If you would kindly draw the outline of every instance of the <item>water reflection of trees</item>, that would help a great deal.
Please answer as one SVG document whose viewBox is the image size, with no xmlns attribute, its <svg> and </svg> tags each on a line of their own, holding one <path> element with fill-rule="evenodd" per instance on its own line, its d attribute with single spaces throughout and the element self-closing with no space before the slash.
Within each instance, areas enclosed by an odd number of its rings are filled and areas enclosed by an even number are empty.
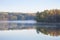
<svg viewBox="0 0 60 40">
<path fill-rule="evenodd" d="M 50 25 L 46 25 L 42 24 L 44 25 L 37 25 L 36 28 L 37 33 L 39 34 L 39 32 L 44 33 L 42 34 L 48 35 L 49 34 L 51 36 L 59 36 L 60 34 L 60 24 Z"/>
</svg>

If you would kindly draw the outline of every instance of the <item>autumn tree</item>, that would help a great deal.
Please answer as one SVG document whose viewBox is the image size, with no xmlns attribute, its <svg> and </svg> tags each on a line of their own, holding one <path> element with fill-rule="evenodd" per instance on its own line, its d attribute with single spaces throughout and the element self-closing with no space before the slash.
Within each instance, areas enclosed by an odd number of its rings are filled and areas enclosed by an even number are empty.
<svg viewBox="0 0 60 40">
<path fill-rule="evenodd" d="M 45 10 L 41 12 L 37 12 L 36 14 L 36 18 L 37 22 L 60 22 L 60 10 L 56 9 L 52 9 L 54 10 Z"/>
</svg>

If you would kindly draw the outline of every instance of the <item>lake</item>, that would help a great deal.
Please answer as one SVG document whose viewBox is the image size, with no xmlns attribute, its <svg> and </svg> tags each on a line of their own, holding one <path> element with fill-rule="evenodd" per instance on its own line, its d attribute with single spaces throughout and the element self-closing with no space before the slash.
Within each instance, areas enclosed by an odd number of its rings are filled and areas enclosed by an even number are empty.
<svg viewBox="0 0 60 40">
<path fill-rule="evenodd" d="M 27 22 L 23 23 L 25 22 L 21 23 L 20 21 L 20 23 L 18 22 L 14 23 L 16 22 L 2 22 L 0 23 L 0 28 L 1 28 L 1 25 L 3 28 L 1 29 L 5 29 L 3 30 L 0 29 L 0 36 L 0 40 L 60 40 L 60 24 L 57 24 L 53 25 L 55 24 L 51 24 L 43 23 L 44 24 L 41 23 L 39 24 L 35 22 L 29 21 L 29 23 L 27 23 L 28 21 Z M 9 28 L 4 28 L 7 26 Z M 2 24 L 3 24 L 4 25 L 2 25 Z M 6 29 L 7 29 L 7 30 L 6 31 Z"/>
</svg>

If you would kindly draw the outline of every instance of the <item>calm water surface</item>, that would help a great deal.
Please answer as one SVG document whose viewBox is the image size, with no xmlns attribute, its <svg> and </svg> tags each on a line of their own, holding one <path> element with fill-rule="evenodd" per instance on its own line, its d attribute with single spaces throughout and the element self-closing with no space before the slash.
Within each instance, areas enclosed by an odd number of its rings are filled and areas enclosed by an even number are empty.
<svg viewBox="0 0 60 40">
<path fill-rule="evenodd" d="M 13 24 L 11 23 L 6 24 L 8 25 L 8 27 L 12 27 L 13 28 L 13 30 L 11 28 L 9 30 L 0 30 L 0 40 L 60 40 L 60 24 L 56 24 L 54 25 L 54 24 L 41 24 L 41 23 L 37 25 L 34 23 L 31 24 L 31 22 L 30 23 L 22 23 L 22 24 L 21 23 L 17 23 L 15 24 L 15 22 Z M 17 27 L 17 30 L 14 25 L 17 25 L 16 27 Z M 21 26 L 21 25 L 24 25 L 24 26 Z M 12 24 L 12 25 L 11 25 Z M 3 26 L 3 25 L 2 26 Z M 4 25 L 5 26 L 5 25 Z M 14 27 L 13 26 L 14 26 Z M 19 28 L 19 29 L 18 29 Z"/>
<path fill-rule="evenodd" d="M 35 29 L 32 29 L 28 30 L 15 30 L 11 31 L 13 30 L 7 31 L 0 31 L 0 40 L 60 40 L 60 36 L 55 36 L 55 37 L 47 35 L 45 35 L 41 33 L 37 34 Z"/>
</svg>

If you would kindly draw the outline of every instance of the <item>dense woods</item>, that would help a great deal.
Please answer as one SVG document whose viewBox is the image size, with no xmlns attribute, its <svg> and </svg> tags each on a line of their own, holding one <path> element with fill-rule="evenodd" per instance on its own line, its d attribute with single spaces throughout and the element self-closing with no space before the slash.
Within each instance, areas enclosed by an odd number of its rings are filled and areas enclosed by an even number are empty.
<svg viewBox="0 0 60 40">
<path fill-rule="evenodd" d="M 45 10 L 41 12 L 37 12 L 36 14 L 36 18 L 37 22 L 60 22 L 60 10 L 58 9 L 54 9 L 50 10 Z"/>
</svg>

